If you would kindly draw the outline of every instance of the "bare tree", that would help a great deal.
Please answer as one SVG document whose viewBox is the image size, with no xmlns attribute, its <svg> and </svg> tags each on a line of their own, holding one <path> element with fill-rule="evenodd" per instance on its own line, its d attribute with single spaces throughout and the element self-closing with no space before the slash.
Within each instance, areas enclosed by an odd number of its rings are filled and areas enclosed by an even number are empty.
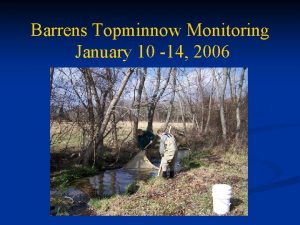
<svg viewBox="0 0 300 225">
<path fill-rule="evenodd" d="M 240 133 L 241 120 L 240 117 L 240 110 L 242 95 L 243 85 L 246 67 L 241 70 L 240 78 L 239 81 L 235 81 L 238 79 L 236 77 L 237 69 L 231 69 L 228 74 L 228 79 L 230 87 L 231 102 L 232 102 L 235 108 L 236 114 L 236 123 L 235 136 L 236 140 L 238 140 Z"/>
<path fill-rule="evenodd" d="M 97 134 L 94 141 L 95 145 L 93 147 L 93 143 L 90 143 L 86 150 L 85 151 L 83 157 L 83 161 L 84 165 L 88 165 L 92 157 L 94 151 L 96 148 L 97 153 L 100 154 L 103 149 L 104 145 L 103 141 L 104 139 L 104 134 L 107 126 L 109 122 L 113 111 L 120 98 L 125 87 L 130 77 L 134 71 L 134 69 L 130 68 L 129 68 L 127 72 L 128 73 L 125 73 L 118 90 L 112 99 L 106 111 L 101 124 L 98 129 Z"/>
<path fill-rule="evenodd" d="M 147 73 L 147 68 L 142 68 L 144 69 L 137 69 L 137 73 L 139 73 L 138 82 L 138 87 L 135 91 L 135 97 L 133 103 L 133 110 L 132 108 L 133 114 L 133 134 L 134 142 L 137 143 L 137 132 L 140 114 L 140 108 L 142 93 L 144 86 L 145 81 Z"/>
<path fill-rule="evenodd" d="M 185 118 L 185 111 L 183 103 L 183 96 L 179 93 L 178 92 L 179 100 L 180 107 L 182 122 L 184 130 L 185 135 L 187 132 L 187 128 Z"/>
<path fill-rule="evenodd" d="M 201 116 L 200 121 L 200 123 L 199 132 L 202 133 L 204 128 L 204 113 L 205 109 L 204 102 L 204 94 L 203 79 L 202 70 L 200 69 L 198 70 L 197 71 L 197 75 L 198 91 L 201 101 L 200 100 L 201 109 L 200 118 Z"/>
<path fill-rule="evenodd" d="M 169 104 L 167 115 L 163 128 L 165 130 L 166 130 L 169 124 L 171 116 L 173 112 L 174 107 L 174 103 L 176 90 L 176 80 L 177 68 L 173 68 L 173 70 L 171 74 L 171 94 Z"/>
<path fill-rule="evenodd" d="M 217 91 L 219 102 L 220 120 L 221 120 L 222 134 L 224 142 L 228 141 L 227 140 L 227 131 L 224 106 L 225 105 L 224 102 L 225 97 L 226 89 L 228 74 L 228 68 L 223 68 L 223 72 L 219 73 L 218 71 L 216 75 L 216 71 L 214 68 L 215 72 L 213 72 L 214 80 L 217 87 Z M 217 76 L 218 74 L 218 78 Z"/>
<path fill-rule="evenodd" d="M 210 121 L 211 117 L 212 103 L 213 99 L 214 87 L 214 81 L 215 80 L 211 79 L 212 83 L 211 86 L 211 90 L 209 96 L 208 110 L 206 123 L 204 131 L 204 133 L 207 133 L 209 129 Z M 212 74 L 213 73 L 216 71 L 212 70 Z"/>
<path fill-rule="evenodd" d="M 94 96 L 95 99 L 97 99 L 97 107 L 99 107 L 98 103 L 99 104 L 97 92 L 96 90 L 94 81 L 90 69 L 82 68 L 84 69 L 80 69 L 83 75 L 85 82 L 85 86 L 87 101 L 88 120 L 90 124 L 90 134 L 93 146 L 94 146 L 94 150 L 96 148 L 95 141 L 95 117 L 94 113 L 93 96 Z M 92 88 L 93 90 L 93 94 L 92 93 Z"/>
<path fill-rule="evenodd" d="M 113 142 L 113 146 L 117 148 L 119 147 L 118 144 L 118 131 L 117 127 L 116 112 L 114 109 L 112 112 L 111 119 L 112 117 L 111 122 L 111 133 Z M 109 95 L 110 100 L 112 100 L 114 95 L 114 93 L 113 89 L 111 89 Z M 113 69 L 114 79 L 116 79 L 115 69 Z"/>
<path fill-rule="evenodd" d="M 161 77 L 161 68 L 158 68 L 156 72 L 156 82 L 155 86 L 154 91 L 151 97 L 149 98 L 146 91 L 145 92 L 145 96 L 146 96 L 145 100 L 147 101 L 147 120 L 148 118 L 147 130 L 148 130 L 152 132 L 153 130 L 153 122 L 155 110 L 158 102 L 164 93 L 165 90 L 169 82 L 172 69 L 173 68 L 170 68 L 165 82 L 162 86 Z"/>
<path fill-rule="evenodd" d="M 53 83 L 54 69 L 53 67 L 50 67 L 50 99 L 52 95 Z"/>
<path fill-rule="evenodd" d="M 109 150 L 115 161 L 122 157 L 126 148 L 126 154 L 133 141 L 137 141 L 137 130 L 142 120 L 147 122 L 147 129 L 153 131 L 153 122 L 161 122 L 161 126 L 166 129 L 172 122 L 178 131 L 183 130 L 186 136 L 191 138 L 190 143 L 197 141 L 213 144 L 223 141 L 229 143 L 229 138 L 235 139 L 243 144 L 247 137 L 247 128 L 246 124 L 247 118 L 247 68 L 139 68 L 135 69 L 115 68 L 50 68 L 50 92 L 51 102 L 50 127 L 51 131 L 50 140 L 51 151 L 65 149 L 82 151 L 76 158 L 76 162 L 88 165 L 102 163 L 102 154 Z M 210 135 L 202 136 L 209 131 Z M 221 137 L 217 139 L 213 137 Z"/>
<path fill-rule="evenodd" d="M 235 135 L 236 141 L 239 138 L 240 132 L 241 121 L 240 116 L 240 109 L 242 94 L 243 85 L 244 81 L 245 73 L 246 68 L 243 68 L 241 72 L 241 75 L 238 88 L 238 93 L 236 103 L 236 137 Z"/>
<path fill-rule="evenodd" d="M 186 84 L 184 86 L 183 82 L 178 80 L 178 83 L 180 87 L 180 91 L 178 94 L 180 102 L 181 113 L 185 132 L 187 131 L 186 126 L 186 116 L 188 116 L 192 122 L 193 129 L 195 129 L 195 127 L 198 127 L 198 123 L 195 115 L 196 111 L 195 112 L 196 107 L 195 100 L 194 98 L 195 94 L 192 90 L 194 85 L 192 85 L 193 81 L 190 81 L 188 74 L 185 74 L 186 80 L 185 78 L 185 82 Z"/>
</svg>

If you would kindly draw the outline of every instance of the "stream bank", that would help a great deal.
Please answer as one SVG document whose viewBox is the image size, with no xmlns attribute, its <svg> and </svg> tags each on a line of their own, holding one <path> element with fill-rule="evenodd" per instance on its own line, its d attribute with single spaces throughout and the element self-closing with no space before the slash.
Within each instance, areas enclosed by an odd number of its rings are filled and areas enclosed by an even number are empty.
<svg viewBox="0 0 300 225">
<path fill-rule="evenodd" d="M 142 181 L 137 182 L 138 189 L 133 195 L 115 195 L 109 198 L 99 198 L 91 199 L 88 204 L 95 214 L 101 216 L 195 216 L 202 216 L 215 215 L 213 211 L 212 196 L 212 185 L 222 183 L 230 185 L 233 191 L 233 195 L 231 199 L 230 212 L 226 215 L 248 215 L 248 158 L 247 154 L 241 154 L 226 152 L 222 153 L 209 150 L 192 153 L 190 161 L 187 161 L 187 168 L 176 175 L 174 179 L 166 179 L 158 178 L 150 179 L 146 182 Z"/>
</svg>

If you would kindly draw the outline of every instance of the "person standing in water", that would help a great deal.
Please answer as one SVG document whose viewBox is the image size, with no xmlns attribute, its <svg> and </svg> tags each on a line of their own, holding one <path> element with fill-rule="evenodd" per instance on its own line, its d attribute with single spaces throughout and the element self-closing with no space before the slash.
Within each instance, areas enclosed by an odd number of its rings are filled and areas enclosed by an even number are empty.
<svg viewBox="0 0 300 225">
<path fill-rule="evenodd" d="M 167 170 L 169 166 L 170 172 L 169 177 L 172 178 L 175 176 L 175 169 L 177 154 L 177 150 L 178 152 L 176 141 L 173 135 L 169 133 L 165 132 L 161 129 L 157 130 L 157 134 L 160 138 L 160 147 L 159 151 L 161 155 L 161 162 L 162 176 L 163 178 L 167 178 Z"/>
</svg>

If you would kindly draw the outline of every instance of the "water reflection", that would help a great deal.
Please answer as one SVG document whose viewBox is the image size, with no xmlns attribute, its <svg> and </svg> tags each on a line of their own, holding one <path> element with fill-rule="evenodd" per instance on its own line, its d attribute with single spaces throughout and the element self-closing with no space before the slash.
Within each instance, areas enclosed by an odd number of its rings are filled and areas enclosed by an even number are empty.
<svg viewBox="0 0 300 225">
<path fill-rule="evenodd" d="M 109 170 L 101 173 L 95 176 L 81 179 L 75 182 L 74 185 L 75 187 L 80 189 L 85 192 L 91 197 L 99 197 L 110 196 L 116 194 L 125 193 L 127 186 L 135 181 L 140 180 L 146 180 L 152 177 L 157 175 L 157 170 L 153 169 L 137 170 L 133 170 L 117 169 L 115 170 Z M 176 167 L 176 171 L 179 171 L 181 168 L 180 163 L 180 159 L 188 155 L 190 151 L 179 151 L 177 158 Z M 158 167 L 159 167 L 160 161 L 158 160 L 151 160 L 152 163 Z"/>
</svg>

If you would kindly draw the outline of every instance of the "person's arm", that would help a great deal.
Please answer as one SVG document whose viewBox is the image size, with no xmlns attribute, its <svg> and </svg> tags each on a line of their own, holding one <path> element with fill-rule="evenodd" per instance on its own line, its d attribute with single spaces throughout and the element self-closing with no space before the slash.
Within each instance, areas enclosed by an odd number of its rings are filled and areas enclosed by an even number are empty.
<svg viewBox="0 0 300 225">
<path fill-rule="evenodd" d="M 151 132 L 149 132 L 149 136 L 150 136 L 149 138 L 152 142 L 154 140 L 156 136 Z"/>
<path fill-rule="evenodd" d="M 150 142 L 149 142 L 152 147 L 153 145 L 154 140 L 155 142 L 155 137 L 156 137 L 151 131 L 149 137 Z"/>
<path fill-rule="evenodd" d="M 144 149 L 147 149 L 152 143 L 154 138 L 154 134 L 153 133 L 149 131 L 145 131 L 144 136 L 143 134 L 144 142 Z"/>
</svg>

